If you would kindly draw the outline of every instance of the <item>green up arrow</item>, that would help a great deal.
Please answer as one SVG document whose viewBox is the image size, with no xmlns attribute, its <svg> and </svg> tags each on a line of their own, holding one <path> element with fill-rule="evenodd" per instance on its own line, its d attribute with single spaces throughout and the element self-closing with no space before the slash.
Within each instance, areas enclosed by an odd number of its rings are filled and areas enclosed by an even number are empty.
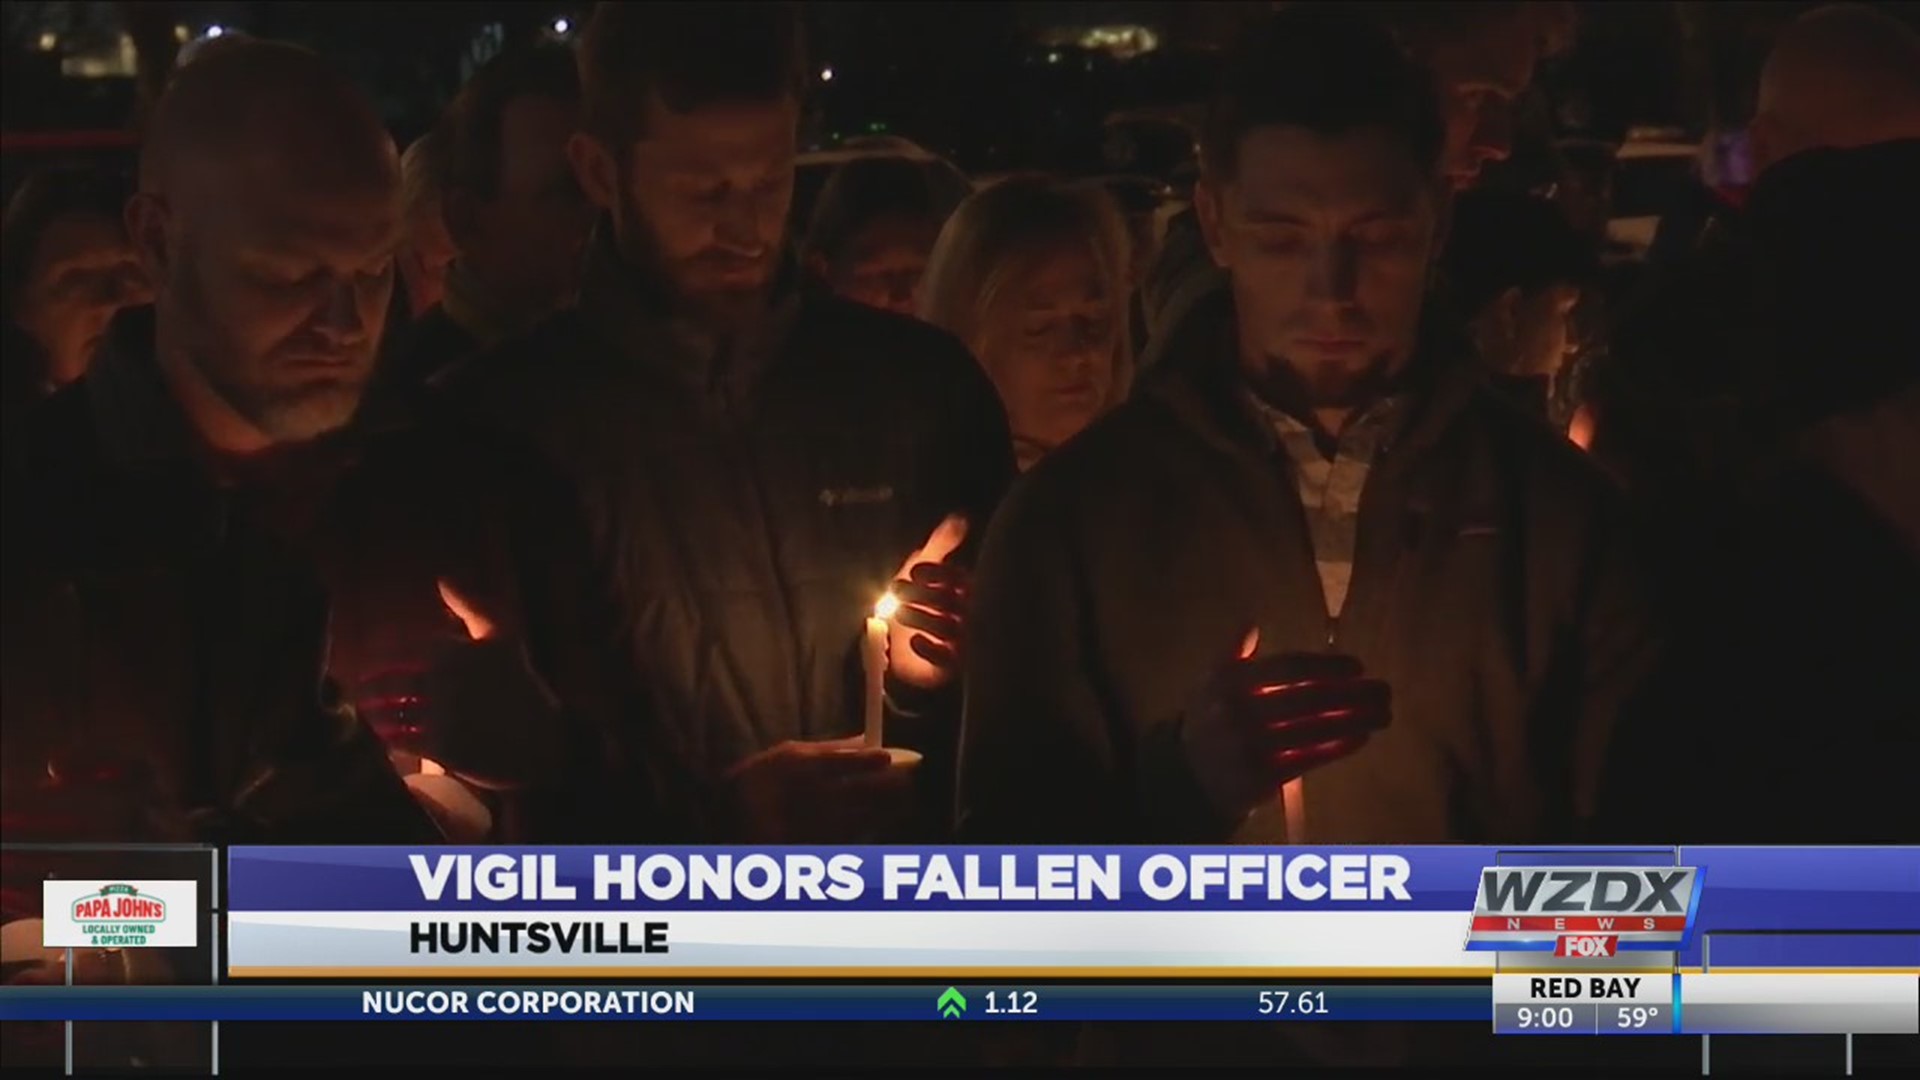
<svg viewBox="0 0 1920 1080">
<path fill-rule="evenodd" d="M 956 987 L 949 987 L 936 1002 L 937 1007 L 942 1016 L 949 1019 L 958 1017 L 964 1014 L 967 1008 L 967 1000 Z"/>
</svg>

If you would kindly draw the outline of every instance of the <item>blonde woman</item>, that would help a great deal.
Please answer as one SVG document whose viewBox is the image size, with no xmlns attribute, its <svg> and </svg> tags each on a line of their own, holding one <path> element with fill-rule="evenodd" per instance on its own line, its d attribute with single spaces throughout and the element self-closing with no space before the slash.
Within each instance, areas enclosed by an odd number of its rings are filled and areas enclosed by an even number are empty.
<svg viewBox="0 0 1920 1080">
<path fill-rule="evenodd" d="M 1052 179 L 1017 177 L 996 184 L 966 199 L 941 231 L 920 288 L 920 317 L 953 333 L 969 346 L 995 384 L 1008 414 L 1021 470 L 1076 434 L 1125 396 L 1133 360 L 1128 333 L 1128 250 L 1124 223 L 1108 195 L 1097 188 L 1069 185 Z"/>
</svg>

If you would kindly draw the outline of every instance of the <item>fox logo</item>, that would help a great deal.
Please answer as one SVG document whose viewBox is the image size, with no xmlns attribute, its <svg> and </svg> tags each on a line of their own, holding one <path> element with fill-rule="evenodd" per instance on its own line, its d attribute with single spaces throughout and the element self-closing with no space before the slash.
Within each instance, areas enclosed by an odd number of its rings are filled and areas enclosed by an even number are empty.
<svg viewBox="0 0 1920 1080">
<path fill-rule="evenodd" d="M 1563 935 L 1558 940 L 1554 953 L 1558 957 L 1583 958 L 1604 958 L 1616 955 L 1616 937 L 1612 935 Z"/>
</svg>

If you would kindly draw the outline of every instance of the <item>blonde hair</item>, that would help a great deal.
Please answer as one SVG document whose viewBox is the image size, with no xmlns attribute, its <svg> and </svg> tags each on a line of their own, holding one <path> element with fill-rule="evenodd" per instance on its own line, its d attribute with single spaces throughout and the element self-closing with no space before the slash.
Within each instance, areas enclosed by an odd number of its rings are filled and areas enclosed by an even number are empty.
<svg viewBox="0 0 1920 1080">
<path fill-rule="evenodd" d="M 437 213 L 448 178 L 447 138 L 443 129 L 436 127 L 414 140 L 401 156 L 402 207 L 404 219 L 410 224 L 429 212 Z"/>
<path fill-rule="evenodd" d="M 1097 186 L 1069 184 L 1049 177 L 1014 177 L 975 193 L 963 201 L 940 232 L 922 281 L 918 307 L 921 318 L 954 334 L 982 360 L 1006 325 L 1009 299 L 1035 260 L 1066 245 L 1081 245 L 1092 255 L 1105 293 L 1115 308 L 1116 343 L 1107 409 L 1124 399 L 1132 379 L 1133 359 L 1128 314 L 1130 308 L 1129 239 L 1125 223 L 1110 195 Z"/>
</svg>

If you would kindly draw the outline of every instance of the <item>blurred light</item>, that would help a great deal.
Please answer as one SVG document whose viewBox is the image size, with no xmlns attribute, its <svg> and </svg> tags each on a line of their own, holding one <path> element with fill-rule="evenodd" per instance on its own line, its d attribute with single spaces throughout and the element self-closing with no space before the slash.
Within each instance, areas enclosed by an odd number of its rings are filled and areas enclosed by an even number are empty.
<svg viewBox="0 0 1920 1080">
<path fill-rule="evenodd" d="M 831 82 L 834 76 L 834 70 L 830 67 L 821 69 L 820 76 L 821 81 L 826 82 Z"/>
<path fill-rule="evenodd" d="M 185 24 L 177 24 L 174 29 L 174 34 L 177 42 L 186 43 L 190 38 L 190 30 Z"/>
<path fill-rule="evenodd" d="M 219 38 L 225 34 L 225 28 L 220 25 L 216 24 L 208 27 L 204 36 L 210 39 L 215 39 Z"/>
<path fill-rule="evenodd" d="M 52 51 L 58 46 L 58 37 L 54 32 L 48 31 L 40 34 L 38 41 L 39 48 L 43 51 Z"/>
<path fill-rule="evenodd" d="M 557 34 L 567 34 L 571 28 L 571 24 L 569 20 L 565 18 L 558 18 L 553 22 L 552 27 L 553 31 Z"/>
<path fill-rule="evenodd" d="M 1091 28 L 1080 34 L 1079 43 L 1082 48 L 1107 52 L 1117 59 L 1125 60 L 1158 49 L 1160 44 L 1158 36 L 1150 27 L 1130 26 L 1104 26 Z"/>
<path fill-rule="evenodd" d="M 1052 52 L 1049 52 L 1047 58 L 1049 63 L 1059 63 L 1061 59 L 1061 54 L 1056 51 Z"/>
</svg>

